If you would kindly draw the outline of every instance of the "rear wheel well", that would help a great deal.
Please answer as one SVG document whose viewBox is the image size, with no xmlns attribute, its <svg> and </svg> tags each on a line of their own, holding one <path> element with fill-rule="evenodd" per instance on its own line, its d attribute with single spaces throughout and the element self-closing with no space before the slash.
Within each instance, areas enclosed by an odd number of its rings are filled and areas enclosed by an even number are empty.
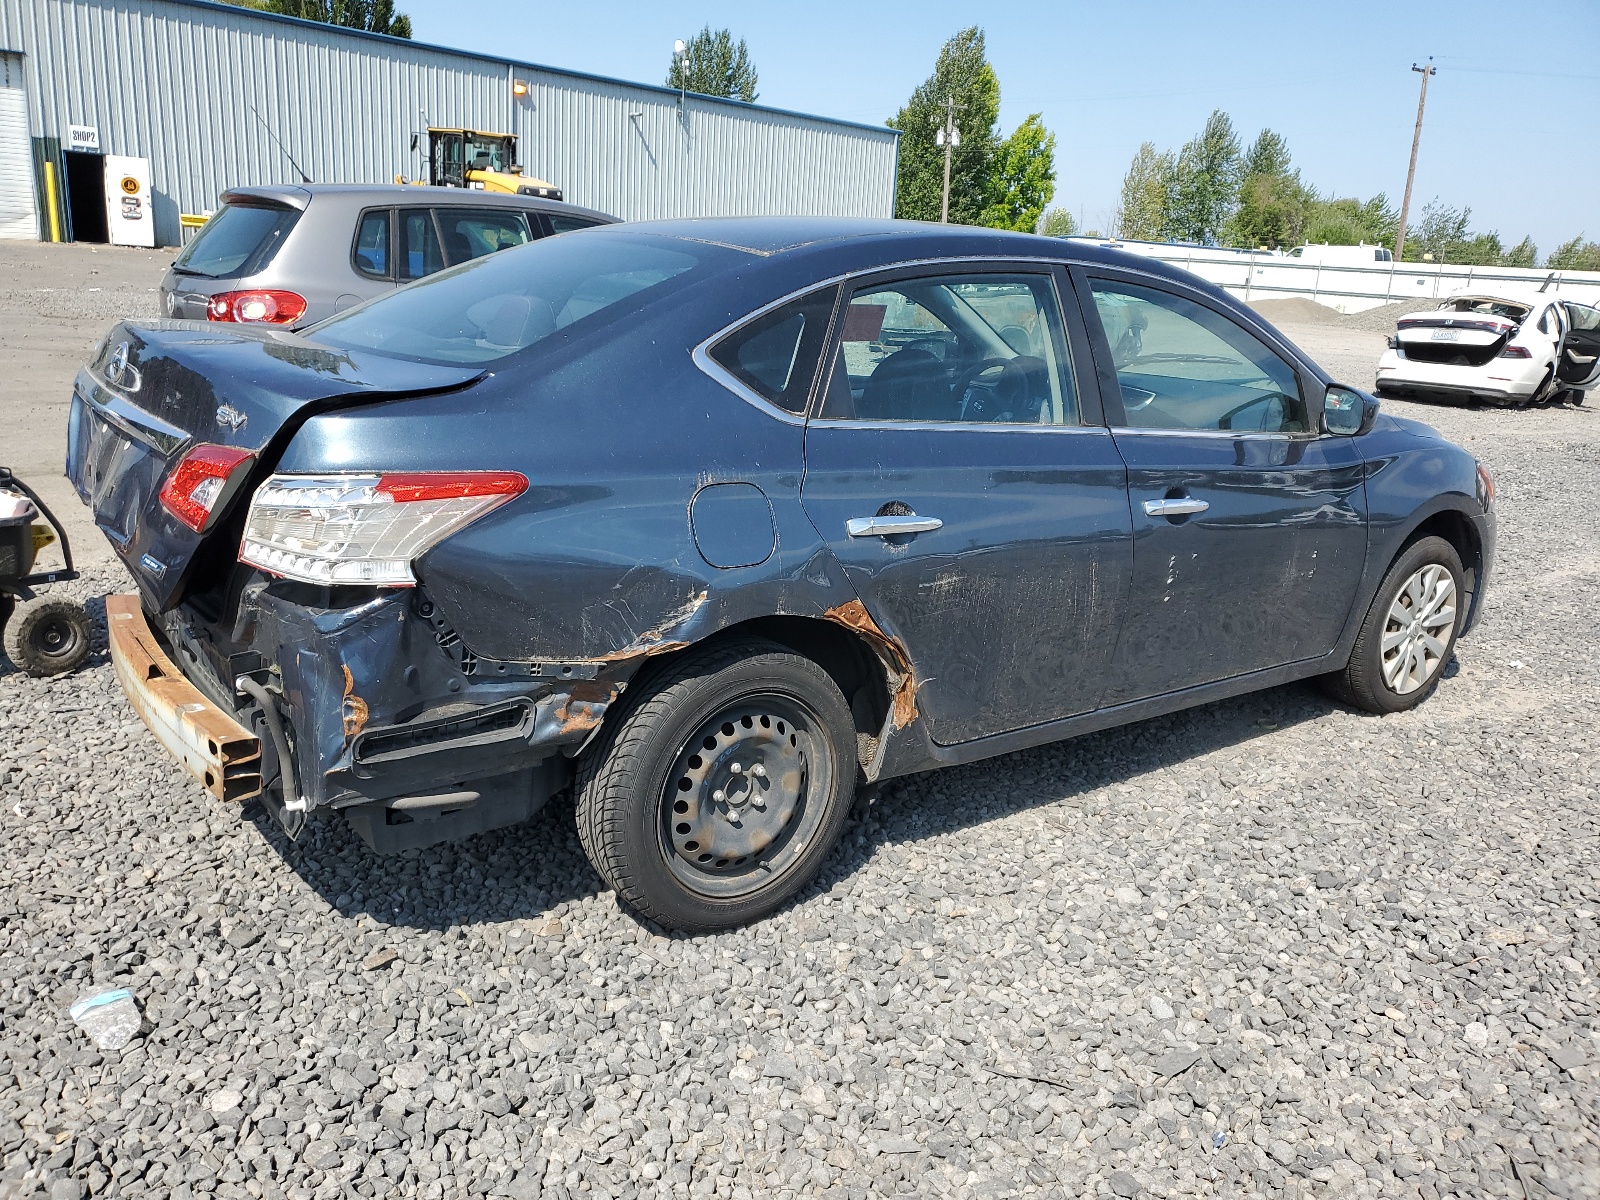
<svg viewBox="0 0 1600 1200">
<path fill-rule="evenodd" d="M 695 650 L 733 638 L 762 638 L 776 643 L 818 664 L 833 680 L 849 705 L 857 734 L 876 740 L 887 718 L 889 701 L 888 681 L 884 666 L 865 637 L 843 626 L 820 618 L 792 616 L 767 616 L 733 624 L 694 644 Z M 653 670 L 688 650 L 681 650 L 651 661 Z"/>
</svg>

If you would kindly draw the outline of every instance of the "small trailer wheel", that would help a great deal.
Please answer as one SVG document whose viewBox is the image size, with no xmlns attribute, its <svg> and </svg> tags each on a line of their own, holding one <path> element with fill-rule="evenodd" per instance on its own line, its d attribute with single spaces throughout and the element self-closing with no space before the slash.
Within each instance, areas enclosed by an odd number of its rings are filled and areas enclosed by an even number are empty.
<svg viewBox="0 0 1600 1200">
<path fill-rule="evenodd" d="M 78 602 L 62 597 L 43 596 L 17 605 L 4 631 L 3 641 L 6 654 L 17 667 L 34 677 L 49 677 L 73 670 L 83 663 L 91 650 L 92 630 L 87 612 Z"/>
</svg>

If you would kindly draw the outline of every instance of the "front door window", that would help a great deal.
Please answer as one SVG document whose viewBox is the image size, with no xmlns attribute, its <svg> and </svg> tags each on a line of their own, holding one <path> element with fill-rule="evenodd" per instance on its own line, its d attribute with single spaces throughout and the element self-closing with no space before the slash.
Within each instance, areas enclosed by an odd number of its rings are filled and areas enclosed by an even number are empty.
<svg viewBox="0 0 1600 1200">
<path fill-rule="evenodd" d="M 1305 433 L 1312 426 L 1292 367 L 1239 324 L 1183 296 L 1137 285 L 1096 279 L 1091 282 L 1095 303 L 1112 353 L 1128 427 L 1182 430 L 1224 430 L 1277 433 Z"/>
</svg>

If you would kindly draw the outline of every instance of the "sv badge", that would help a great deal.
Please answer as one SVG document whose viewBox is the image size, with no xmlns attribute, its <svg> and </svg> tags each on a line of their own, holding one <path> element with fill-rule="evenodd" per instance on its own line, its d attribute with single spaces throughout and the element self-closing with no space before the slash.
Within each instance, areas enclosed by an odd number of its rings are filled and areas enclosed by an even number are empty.
<svg viewBox="0 0 1600 1200">
<path fill-rule="evenodd" d="M 247 415 L 227 404 L 223 404 L 216 409 L 215 418 L 218 425 L 223 426 L 236 433 L 247 424 Z"/>
</svg>

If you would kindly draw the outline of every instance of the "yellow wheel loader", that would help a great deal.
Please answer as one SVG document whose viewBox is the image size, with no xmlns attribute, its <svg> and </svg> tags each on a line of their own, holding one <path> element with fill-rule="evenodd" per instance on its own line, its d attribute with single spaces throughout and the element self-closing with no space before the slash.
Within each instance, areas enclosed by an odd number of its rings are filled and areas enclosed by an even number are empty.
<svg viewBox="0 0 1600 1200">
<path fill-rule="evenodd" d="M 460 128 L 428 128 L 428 179 L 411 181 L 397 174 L 396 182 L 458 187 L 560 200 L 564 199 L 561 190 L 547 181 L 524 175 L 516 160 L 516 136 L 511 134 L 481 132 Z M 418 136 L 413 134 L 412 149 L 417 149 Z"/>
</svg>

